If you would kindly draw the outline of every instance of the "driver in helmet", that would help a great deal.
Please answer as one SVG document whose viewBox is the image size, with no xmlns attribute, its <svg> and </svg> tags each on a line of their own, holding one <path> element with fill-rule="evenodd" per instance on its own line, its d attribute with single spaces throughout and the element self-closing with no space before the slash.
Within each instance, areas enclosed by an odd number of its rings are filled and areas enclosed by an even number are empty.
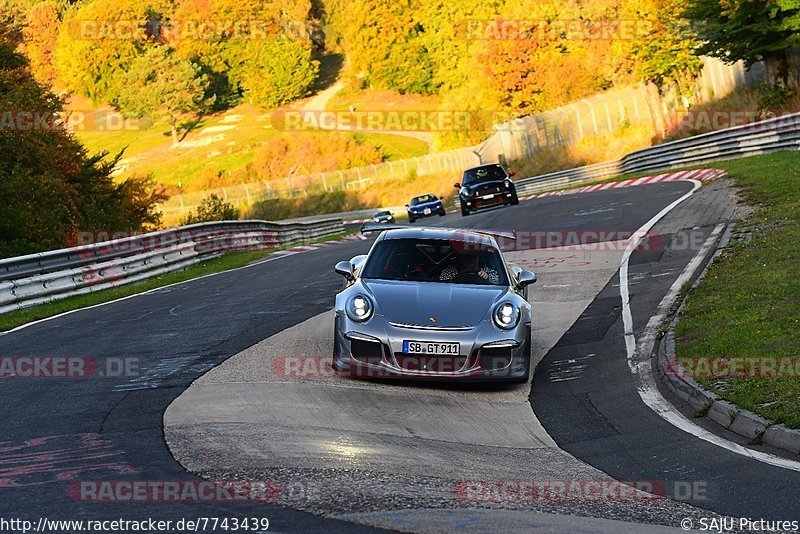
<svg viewBox="0 0 800 534">
<path fill-rule="evenodd" d="M 462 274 L 468 273 L 475 274 L 495 284 L 499 284 L 499 276 L 496 270 L 489 268 L 480 266 L 478 255 L 472 254 L 460 254 L 456 256 L 456 261 L 450 264 L 442 270 L 439 277 L 440 281 L 446 281 L 451 280 Z"/>
</svg>

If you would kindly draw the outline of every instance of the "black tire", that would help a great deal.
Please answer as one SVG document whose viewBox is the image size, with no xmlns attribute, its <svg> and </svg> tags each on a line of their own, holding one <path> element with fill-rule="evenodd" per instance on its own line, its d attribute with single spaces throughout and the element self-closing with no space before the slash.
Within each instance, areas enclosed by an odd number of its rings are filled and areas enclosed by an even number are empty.
<svg viewBox="0 0 800 534">
<path fill-rule="evenodd" d="M 516 191 L 513 191 L 510 204 L 513 205 L 518 205 L 519 203 L 519 199 L 517 194 Z"/>
<path fill-rule="evenodd" d="M 416 220 L 417 219 L 409 217 L 409 223 L 413 224 Z"/>
<path fill-rule="evenodd" d="M 462 216 L 466 216 L 470 215 L 470 211 L 462 207 L 461 210 Z"/>
<path fill-rule="evenodd" d="M 444 210 L 443 210 L 439 212 L 439 216 L 444 216 L 446 215 L 446 211 Z"/>
</svg>

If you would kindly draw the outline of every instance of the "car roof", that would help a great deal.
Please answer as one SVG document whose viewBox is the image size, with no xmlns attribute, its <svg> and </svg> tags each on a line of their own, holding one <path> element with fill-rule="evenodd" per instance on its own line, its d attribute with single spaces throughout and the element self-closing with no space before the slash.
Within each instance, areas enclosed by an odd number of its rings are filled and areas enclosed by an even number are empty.
<svg viewBox="0 0 800 534">
<path fill-rule="evenodd" d="M 503 166 L 498 163 L 490 163 L 488 164 L 483 164 L 473 167 L 464 170 L 464 172 L 484 168 L 495 167 L 499 167 L 504 169 Z"/>
<path fill-rule="evenodd" d="M 461 241 L 491 246 L 497 248 L 496 240 L 490 235 L 464 229 L 450 229 L 426 227 L 420 228 L 400 228 L 387 230 L 382 233 L 381 239 L 433 239 Z"/>
<path fill-rule="evenodd" d="M 424 194 L 412 197 L 412 199 L 416 199 L 424 197 L 433 197 L 438 200 L 438 197 L 432 193 L 428 193 Z"/>
</svg>

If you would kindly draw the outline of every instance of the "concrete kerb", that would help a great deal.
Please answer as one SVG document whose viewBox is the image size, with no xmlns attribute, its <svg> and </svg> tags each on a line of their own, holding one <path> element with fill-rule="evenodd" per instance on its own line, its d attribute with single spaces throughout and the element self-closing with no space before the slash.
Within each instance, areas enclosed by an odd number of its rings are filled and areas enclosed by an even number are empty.
<svg viewBox="0 0 800 534">
<path fill-rule="evenodd" d="M 688 403 L 694 411 L 696 417 L 704 417 L 725 429 L 750 440 L 752 444 L 762 443 L 796 455 L 800 454 L 800 430 L 788 428 L 784 425 L 766 419 L 752 412 L 741 409 L 700 386 L 681 366 L 676 357 L 674 331 L 684 305 L 685 299 L 670 316 L 668 329 L 657 346 L 655 371 L 669 391 L 682 400 Z M 709 266 L 729 242 L 734 225 L 730 224 L 720 239 L 716 249 L 692 287 L 696 287 L 705 275 Z"/>
</svg>

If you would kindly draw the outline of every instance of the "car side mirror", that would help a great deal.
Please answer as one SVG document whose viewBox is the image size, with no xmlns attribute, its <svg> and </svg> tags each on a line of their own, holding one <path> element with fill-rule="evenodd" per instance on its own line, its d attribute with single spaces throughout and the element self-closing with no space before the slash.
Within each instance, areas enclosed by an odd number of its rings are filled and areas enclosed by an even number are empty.
<svg viewBox="0 0 800 534">
<path fill-rule="evenodd" d="M 459 189 L 461 187 L 461 183 L 457 182 L 454 184 L 454 188 Z"/>
<path fill-rule="evenodd" d="M 407 204 L 405 204 L 405 207 L 407 208 L 410 206 Z"/>
<path fill-rule="evenodd" d="M 508 172 L 508 175 L 512 177 L 516 175 L 515 170 L 514 172 L 513 170 Z"/>
<path fill-rule="evenodd" d="M 536 283 L 537 279 L 536 275 L 532 272 L 527 270 L 521 270 L 517 276 L 517 286 L 522 289 L 532 284 Z"/>
<path fill-rule="evenodd" d="M 444 198 L 445 197 L 441 196 L 440 195 L 439 200 L 444 200 Z"/>
<path fill-rule="evenodd" d="M 341 261 L 336 264 L 334 268 L 335 272 L 339 274 L 345 278 L 349 282 L 355 281 L 352 263 L 349 261 Z"/>
<path fill-rule="evenodd" d="M 365 255 L 357 255 L 350 259 L 350 262 L 353 269 L 354 276 L 358 271 L 368 256 L 364 254 Z"/>
</svg>

